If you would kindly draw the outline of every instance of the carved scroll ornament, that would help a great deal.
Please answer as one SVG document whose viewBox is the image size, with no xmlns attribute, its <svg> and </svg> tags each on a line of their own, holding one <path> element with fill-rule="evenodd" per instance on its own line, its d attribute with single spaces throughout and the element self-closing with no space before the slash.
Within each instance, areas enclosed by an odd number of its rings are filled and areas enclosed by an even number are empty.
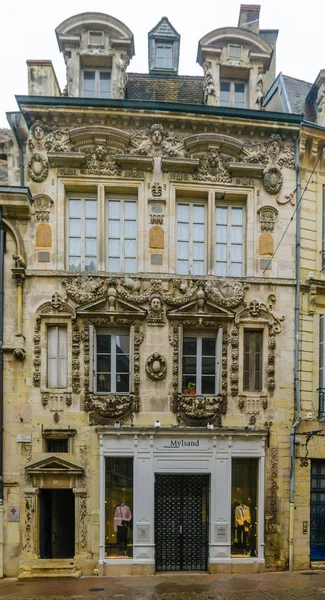
<svg viewBox="0 0 325 600">
<path fill-rule="evenodd" d="M 147 359 L 145 367 L 146 373 L 149 378 L 154 381 L 159 381 L 165 378 L 167 371 L 167 366 L 166 359 L 162 355 L 157 352 L 155 352 Z"/>
</svg>

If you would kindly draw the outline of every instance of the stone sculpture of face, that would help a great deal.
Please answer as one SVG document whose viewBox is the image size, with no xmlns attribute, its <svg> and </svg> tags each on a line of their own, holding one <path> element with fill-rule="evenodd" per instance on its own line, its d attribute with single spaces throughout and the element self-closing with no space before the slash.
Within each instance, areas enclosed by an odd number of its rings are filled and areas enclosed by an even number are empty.
<svg viewBox="0 0 325 600">
<path fill-rule="evenodd" d="M 44 129 L 41 124 L 36 124 L 33 129 L 33 134 L 36 140 L 41 141 L 44 137 L 45 133 Z"/>
<path fill-rule="evenodd" d="M 157 314 L 161 312 L 161 302 L 160 298 L 155 296 L 155 297 L 152 298 L 150 306 L 152 311 Z"/>
<path fill-rule="evenodd" d="M 163 138 L 161 131 L 159 129 L 155 129 L 151 131 L 151 135 L 152 143 L 156 146 L 160 146 L 162 142 Z"/>
</svg>

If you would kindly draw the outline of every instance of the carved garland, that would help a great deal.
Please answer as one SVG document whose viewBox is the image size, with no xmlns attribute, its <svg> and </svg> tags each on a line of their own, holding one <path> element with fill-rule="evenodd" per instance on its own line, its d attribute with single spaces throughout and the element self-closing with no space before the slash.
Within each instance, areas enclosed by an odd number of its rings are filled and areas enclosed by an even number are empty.
<svg viewBox="0 0 325 600">
<path fill-rule="evenodd" d="M 228 328 L 227 324 L 221 325 L 215 320 L 210 320 L 203 323 L 205 327 L 216 329 L 222 327 L 223 332 L 222 343 L 222 371 L 221 375 L 222 379 L 221 394 L 212 396 L 197 395 L 193 396 L 186 396 L 178 392 L 179 380 L 179 326 L 193 327 L 197 327 L 198 323 L 197 319 L 190 319 L 180 322 L 174 322 L 172 332 L 170 336 L 170 342 L 173 347 L 173 375 L 172 379 L 173 389 L 173 411 L 177 416 L 177 423 L 183 422 L 187 425 L 192 426 L 205 426 L 209 423 L 222 427 L 222 415 L 225 415 L 227 411 L 227 359 L 228 337 Z"/>
<path fill-rule="evenodd" d="M 32 554 L 33 550 L 33 515 L 35 511 L 34 503 L 35 501 L 35 497 L 32 493 L 28 495 L 25 495 L 24 502 L 24 509 L 25 515 L 23 533 L 23 542 L 22 546 L 25 554 Z"/>
<path fill-rule="evenodd" d="M 252 300 L 249 304 L 244 303 L 244 308 L 237 313 L 235 319 L 235 325 L 231 332 L 232 363 L 231 368 L 231 396 L 237 396 L 239 392 L 239 326 L 242 321 L 248 322 L 256 319 L 268 323 L 268 353 L 267 376 L 266 386 L 268 391 L 272 393 L 275 388 L 275 354 L 276 342 L 275 335 L 282 331 L 282 322 L 285 317 L 283 316 L 279 318 L 274 315 L 272 311 L 275 301 L 275 297 L 272 293 L 268 298 L 267 304 L 260 302 L 256 300 Z M 239 400 L 239 408 L 243 408 L 244 404 Z M 263 408 L 267 405 L 267 399 L 265 400 Z"/>
<path fill-rule="evenodd" d="M 85 398 L 85 409 L 89 414 L 89 421 L 90 425 L 110 425 L 117 421 L 123 423 L 130 419 L 133 423 L 133 414 L 139 412 L 140 404 L 139 396 L 140 376 L 140 346 L 143 340 L 143 334 L 140 328 L 140 321 L 135 321 L 125 318 L 115 318 L 113 322 L 106 317 L 95 317 L 90 319 L 85 323 L 83 333 L 85 367 L 84 368 Z M 105 325 L 110 327 L 134 326 L 134 345 L 133 349 L 134 355 L 134 393 L 122 396 L 118 394 L 95 394 L 89 391 L 90 381 L 90 333 L 89 328 L 90 324 L 97 325 Z"/>
</svg>

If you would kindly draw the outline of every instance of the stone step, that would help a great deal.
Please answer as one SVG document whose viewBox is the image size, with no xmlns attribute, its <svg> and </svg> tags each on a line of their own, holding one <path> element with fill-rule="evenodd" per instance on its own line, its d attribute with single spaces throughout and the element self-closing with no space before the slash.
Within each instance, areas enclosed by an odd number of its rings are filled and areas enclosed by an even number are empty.
<svg viewBox="0 0 325 600">
<path fill-rule="evenodd" d="M 311 569 L 314 570 L 325 570 L 325 563 L 323 562 L 311 562 Z"/>
<path fill-rule="evenodd" d="M 81 577 L 81 570 L 75 565 L 68 564 L 63 562 L 58 562 L 51 564 L 48 563 L 43 565 L 42 564 L 32 565 L 30 570 L 21 572 L 18 576 L 18 579 L 48 578 L 75 579 Z"/>
</svg>

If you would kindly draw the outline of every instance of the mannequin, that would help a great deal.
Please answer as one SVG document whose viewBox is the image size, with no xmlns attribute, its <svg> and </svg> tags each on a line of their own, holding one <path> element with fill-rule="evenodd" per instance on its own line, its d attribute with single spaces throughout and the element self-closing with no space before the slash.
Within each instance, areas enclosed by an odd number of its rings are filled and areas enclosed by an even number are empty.
<svg viewBox="0 0 325 600">
<path fill-rule="evenodd" d="M 123 502 L 122 502 L 116 506 L 114 517 L 114 530 L 117 536 L 117 541 L 120 550 L 126 551 L 127 545 L 127 539 L 128 525 L 132 518 L 131 508 Z"/>
<path fill-rule="evenodd" d="M 235 527 L 237 530 L 238 538 L 241 546 L 245 549 L 250 550 L 249 541 L 249 534 L 251 526 L 251 516 L 249 507 L 246 505 L 245 500 L 242 500 L 240 504 L 235 508 Z"/>
</svg>

